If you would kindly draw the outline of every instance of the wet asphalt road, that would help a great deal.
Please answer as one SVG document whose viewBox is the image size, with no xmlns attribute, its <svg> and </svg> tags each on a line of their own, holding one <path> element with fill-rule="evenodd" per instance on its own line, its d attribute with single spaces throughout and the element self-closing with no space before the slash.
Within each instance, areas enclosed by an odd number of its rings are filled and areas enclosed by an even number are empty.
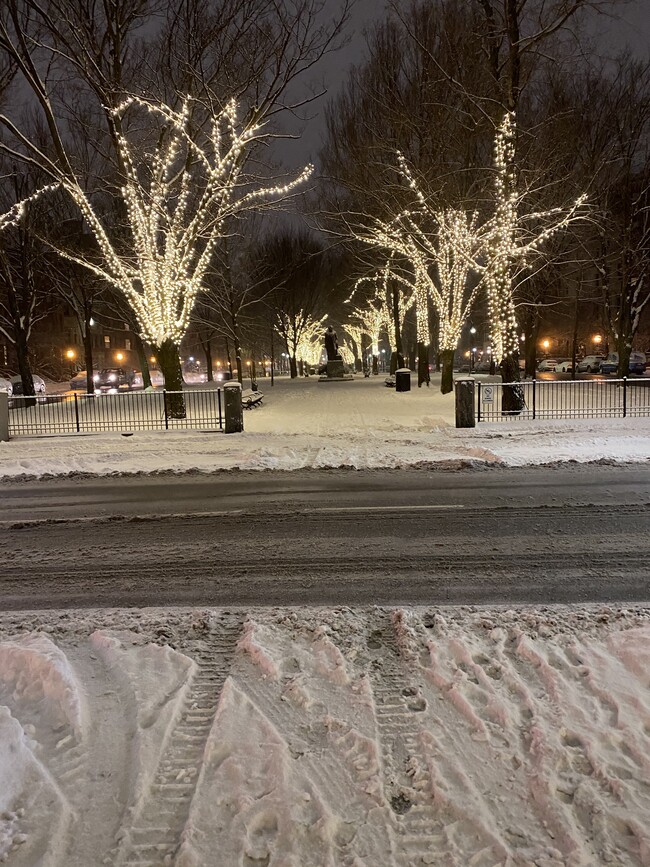
<svg viewBox="0 0 650 867">
<path fill-rule="evenodd" d="M 650 602 L 650 465 L 570 467 L 446 471 L 316 471 L 54 480 L 0 484 L 0 606 L 4 609 L 170 605 L 415 604 L 484 604 L 582 602 Z"/>
</svg>

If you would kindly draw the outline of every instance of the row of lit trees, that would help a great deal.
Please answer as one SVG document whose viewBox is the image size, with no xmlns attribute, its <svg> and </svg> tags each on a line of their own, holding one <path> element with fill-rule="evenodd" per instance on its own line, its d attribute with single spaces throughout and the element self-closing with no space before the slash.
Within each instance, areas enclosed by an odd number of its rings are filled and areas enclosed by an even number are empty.
<svg viewBox="0 0 650 867">
<path fill-rule="evenodd" d="M 488 317 L 491 345 L 506 381 L 519 381 L 519 335 L 524 332 L 534 360 L 535 333 L 541 312 L 573 291 L 576 328 L 582 301 L 598 304 L 611 344 L 619 350 L 619 372 L 626 372 L 631 345 L 648 302 L 650 153 L 650 64 L 625 55 L 605 63 L 575 44 L 581 21 L 593 8 L 615 12 L 619 4 L 584 0 L 496 0 L 451 4 L 436 1 L 391 6 L 391 13 L 369 35 L 369 60 L 355 70 L 347 87 L 330 109 L 324 159 L 327 172 L 338 183 L 323 193 L 332 228 L 341 230 L 337 212 L 346 213 L 345 229 L 377 251 L 374 267 L 383 268 L 382 253 L 395 273 L 413 284 L 402 292 L 403 306 L 420 297 L 419 325 L 425 325 L 425 298 L 441 349 L 445 326 L 462 318 L 445 299 L 453 296 L 466 302 L 481 282 L 473 301 Z M 456 261 L 468 262 L 441 215 L 460 214 L 463 225 L 470 225 L 475 211 L 479 215 L 471 234 L 478 251 L 464 280 L 448 295 L 449 277 L 438 271 L 444 248 L 457 249 Z M 359 269 L 373 268 L 361 246 Z M 515 387 L 509 391 L 515 403 L 521 398 Z M 587 205 L 578 196 L 586 191 Z"/>
<path fill-rule="evenodd" d="M 567 207 L 535 212 L 524 211 L 525 197 L 518 192 L 515 177 L 514 115 L 506 113 L 496 133 L 494 151 L 495 181 L 491 216 L 479 222 L 478 212 L 469 213 L 459 209 L 435 210 L 421 191 L 403 156 L 398 152 L 399 172 L 415 195 L 413 209 L 402 211 L 390 220 L 374 219 L 360 228 L 353 229 L 354 237 L 395 257 L 384 267 L 384 277 L 403 283 L 407 290 L 406 307 L 415 306 L 420 376 L 420 384 L 428 375 L 429 302 L 433 302 L 438 324 L 438 346 L 442 361 L 442 393 L 451 392 L 454 356 L 461 334 L 480 288 L 484 288 L 487 296 L 492 352 L 500 364 L 506 381 L 516 381 L 511 368 L 518 365 L 519 332 L 515 312 L 514 290 L 518 272 L 528 268 L 545 241 L 580 216 L 585 197 L 581 197 Z M 395 261 L 405 264 L 407 270 L 398 271 Z"/>
</svg>

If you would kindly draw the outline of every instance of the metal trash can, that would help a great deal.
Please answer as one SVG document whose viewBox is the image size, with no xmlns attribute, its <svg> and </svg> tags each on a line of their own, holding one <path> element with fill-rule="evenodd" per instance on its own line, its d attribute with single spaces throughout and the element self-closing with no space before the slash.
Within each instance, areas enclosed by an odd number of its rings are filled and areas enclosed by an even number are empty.
<svg viewBox="0 0 650 867">
<path fill-rule="evenodd" d="M 411 390 L 411 371 L 407 368 L 397 369 L 395 373 L 395 392 L 406 392 Z"/>
</svg>

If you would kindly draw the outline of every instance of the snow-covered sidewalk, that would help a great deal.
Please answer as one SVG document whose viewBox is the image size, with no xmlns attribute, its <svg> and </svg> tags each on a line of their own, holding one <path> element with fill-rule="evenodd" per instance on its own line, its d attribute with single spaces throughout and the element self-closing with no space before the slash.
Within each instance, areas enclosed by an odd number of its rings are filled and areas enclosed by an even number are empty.
<svg viewBox="0 0 650 867">
<path fill-rule="evenodd" d="M 79 473 L 101 474 L 274 469 L 285 470 L 338 467 L 368 468 L 481 463 L 515 466 L 571 461 L 646 461 L 650 459 L 650 418 L 553 421 L 511 421 L 478 425 L 474 430 L 455 430 L 453 395 L 442 396 L 436 386 L 399 394 L 383 386 L 383 377 L 340 383 L 319 383 L 315 379 L 291 381 L 280 378 L 272 389 L 268 381 L 258 381 L 266 396 L 263 407 L 244 413 L 245 433 L 241 435 L 193 432 L 135 433 L 131 436 L 112 434 L 18 439 L 0 445 L 0 478 Z"/>
<path fill-rule="evenodd" d="M 435 864 L 447 867 L 627 867 L 650 864 L 650 610 L 599 606 L 576 609 L 310 609 L 63 612 L 0 614 L 0 860 L 17 867 L 85 867 L 102 864 L 175 865 L 179 867 L 406 867 Z"/>
</svg>

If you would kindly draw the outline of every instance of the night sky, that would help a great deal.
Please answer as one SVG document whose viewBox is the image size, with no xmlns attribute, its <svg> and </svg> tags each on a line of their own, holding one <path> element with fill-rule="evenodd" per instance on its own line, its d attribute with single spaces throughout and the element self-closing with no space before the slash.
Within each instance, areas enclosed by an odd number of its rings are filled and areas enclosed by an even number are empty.
<svg viewBox="0 0 650 867">
<path fill-rule="evenodd" d="M 328 92 L 310 107 L 311 118 L 305 127 L 299 142 L 287 142 L 282 147 L 282 160 L 287 167 L 294 168 L 310 160 L 317 161 L 317 156 L 324 131 L 324 108 L 329 99 L 333 98 L 345 82 L 350 67 L 363 61 L 366 49 L 364 30 L 383 17 L 385 6 L 383 0 L 358 0 L 348 26 L 349 43 L 338 52 L 324 60 L 318 72 Z M 650 0 L 628 0 L 617 21 L 605 15 L 593 15 L 595 37 L 599 52 L 605 55 L 615 54 L 627 44 L 634 52 L 647 57 L 650 50 Z M 339 4 L 331 2 L 333 9 Z"/>
</svg>

